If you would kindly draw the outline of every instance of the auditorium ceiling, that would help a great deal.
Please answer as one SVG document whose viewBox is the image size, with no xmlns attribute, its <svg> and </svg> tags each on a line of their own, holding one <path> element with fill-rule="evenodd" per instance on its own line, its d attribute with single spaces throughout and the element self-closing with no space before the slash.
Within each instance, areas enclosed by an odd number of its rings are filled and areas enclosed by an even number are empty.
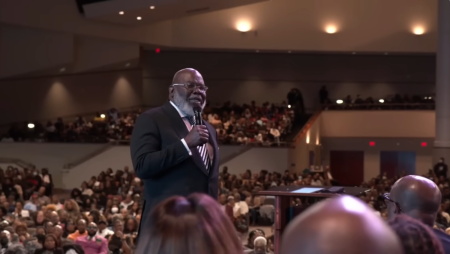
<svg viewBox="0 0 450 254">
<path fill-rule="evenodd" d="M 442 1 L 450 8 L 450 0 L 382 0 L 372 1 L 350 0 L 277 0 L 264 1 L 258 0 L 119 0 L 101 1 L 83 5 L 81 14 L 75 0 L 13 0 L 0 0 L 0 22 L 7 24 L 94 37 L 172 48 L 231 50 L 303 52 L 382 52 L 435 53 L 437 42 L 437 2 Z"/>
</svg>

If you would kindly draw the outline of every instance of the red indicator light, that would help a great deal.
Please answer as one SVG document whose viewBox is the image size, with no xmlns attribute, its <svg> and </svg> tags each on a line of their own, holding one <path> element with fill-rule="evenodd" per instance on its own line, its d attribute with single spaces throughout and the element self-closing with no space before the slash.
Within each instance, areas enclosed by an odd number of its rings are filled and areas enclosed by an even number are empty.
<svg viewBox="0 0 450 254">
<path fill-rule="evenodd" d="M 427 143 L 426 142 L 422 142 L 421 145 L 422 147 L 426 147 L 427 145 Z"/>
<path fill-rule="evenodd" d="M 370 146 L 375 146 L 375 142 L 372 141 L 370 142 L 369 143 Z"/>
<path fill-rule="evenodd" d="M 158 47 L 155 51 L 156 53 L 160 53 L 160 49 Z"/>
</svg>

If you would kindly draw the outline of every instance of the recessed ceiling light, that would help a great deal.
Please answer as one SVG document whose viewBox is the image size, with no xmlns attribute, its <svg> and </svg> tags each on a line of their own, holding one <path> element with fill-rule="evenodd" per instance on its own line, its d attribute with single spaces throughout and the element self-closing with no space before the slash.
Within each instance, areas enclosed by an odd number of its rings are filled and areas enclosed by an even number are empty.
<svg viewBox="0 0 450 254">
<path fill-rule="evenodd" d="M 124 15 L 124 13 L 125 12 L 121 11 L 120 10 L 119 15 Z"/>
<path fill-rule="evenodd" d="M 139 16 L 138 15 L 137 20 L 141 20 L 143 19 Z"/>
<path fill-rule="evenodd" d="M 66 69 L 64 67 L 60 69 L 60 72 L 64 72 Z"/>
<path fill-rule="evenodd" d="M 155 9 L 155 6 L 150 6 L 150 9 Z"/>
</svg>

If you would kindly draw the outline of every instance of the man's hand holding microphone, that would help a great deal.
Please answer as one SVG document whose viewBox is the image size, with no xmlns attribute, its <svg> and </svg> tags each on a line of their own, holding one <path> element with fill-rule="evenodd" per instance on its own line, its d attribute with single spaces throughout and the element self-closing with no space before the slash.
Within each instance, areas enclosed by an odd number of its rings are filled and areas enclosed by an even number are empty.
<svg viewBox="0 0 450 254">
<path fill-rule="evenodd" d="M 195 147 L 200 146 L 208 142 L 209 138 L 209 133 L 206 126 L 202 124 L 201 114 L 199 110 L 195 110 L 196 125 L 192 127 L 191 131 L 190 131 L 184 139 L 188 146 L 191 147 Z"/>
</svg>

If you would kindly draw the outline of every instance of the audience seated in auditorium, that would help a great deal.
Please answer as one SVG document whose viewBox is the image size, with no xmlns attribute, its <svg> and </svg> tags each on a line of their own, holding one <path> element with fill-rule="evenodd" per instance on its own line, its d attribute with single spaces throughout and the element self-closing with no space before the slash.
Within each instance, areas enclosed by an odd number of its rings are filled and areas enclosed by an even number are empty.
<svg viewBox="0 0 450 254">
<path fill-rule="evenodd" d="M 325 92 L 321 89 L 319 96 L 324 109 L 352 110 L 430 110 L 434 109 L 435 103 L 433 96 L 427 95 L 423 96 L 419 95 L 410 96 L 405 94 L 403 97 L 399 94 L 385 96 L 384 98 L 374 98 L 370 96 L 365 99 L 361 98 L 361 96 L 357 93 L 356 98 L 352 98 L 352 96 L 348 95 L 344 98 L 338 98 L 334 100 L 328 98 L 328 94 L 326 93 L 327 98 L 322 96 L 325 96 Z"/>
<path fill-rule="evenodd" d="M 110 168 L 96 176 L 86 178 L 86 182 L 80 184 L 80 189 L 74 189 L 70 195 L 60 199 L 53 193 L 53 188 L 46 189 L 53 185 L 51 175 L 35 168 L 20 170 L 9 166 L 6 170 L 0 170 L 0 183 L 2 187 L 0 194 L 0 232 L 16 233 L 25 248 L 43 248 L 47 233 L 56 236 L 57 246 L 65 251 L 74 250 L 78 254 L 81 247 L 72 239 L 74 234 L 85 235 L 88 230 L 85 225 L 77 224 L 82 219 L 88 224 L 92 222 L 97 225 L 97 236 L 105 238 L 109 251 L 120 251 L 124 253 L 132 253 L 135 248 L 137 231 L 141 216 L 140 197 L 143 187 L 141 182 L 128 167 L 114 172 Z M 267 253 L 273 253 L 273 236 L 266 236 L 262 227 L 274 225 L 274 198 L 254 195 L 259 191 L 275 186 L 291 185 L 296 186 L 318 184 L 328 186 L 341 180 L 332 178 L 328 166 L 323 173 L 305 170 L 301 173 L 286 172 L 281 173 L 262 170 L 258 173 L 247 170 L 241 174 L 231 174 L 225 166 L 220 174 L 219 199 L 219 208 L 229 219 L 236 234 L 242 239 L 247 239 L 242 247 L 245 253 L 263 253 L 262 248 Z M 442 193 L 442 198 L 433 198 L 435 218 L 428 221 L 427 225 L 437 227 L 434 231 L 444 247 L 448 246 L 446 230 L 450 231 L 450 196 L 449 179 L 442 175 L 437 176 L 433 170 L 424 176 Z M 390 191 L 391 187 L 399 177 L 389 178 L 385 172 L 383 174 L 360 185 L 372 190 L 360 196 L 361 201 L 376 210 L 379 218 L 384 220 L 387 216 L 387 208 L 395 210 L 395 203 L 389 202 L 383 194 Z M 405 214 L 415 217 L 414 213 L 409 214 L 408 206 L 391 197 L 399 206 Z M 294 199 L 291 204 L 298 206 L 305 204 L 306 200 Z M 11 237 L 7 238 L 6 233 L 2 233 L 1 241 L 11 244 Z M 264 237 L 266 241 L 261 240 L 255 241 L 259 237 Z M 36 247 L 38 240 L 43 247 Z M 434 197 L 428 194 L 428 198 Z M 409 177 L 415 179 L 419 177 Z"/>
<path fill-rule="evenodd" d="M 348 196 L 342 196 L 340 197 L 328 199 L 314 205 L 298 216 L 291 221 L 282 236 L 281 249 L 281 254 L 294 254 L 298 253 L 307 254 L 358 254 L 362 253 L 367 254 L 378 254 L 382 253 L 401 254 L 402 252 L 400 241 L 391 229 L 366 205 L 358 199 Z"/>
<path fill-rule="evenodd" d="M 217 130 L 219 142 L 225 144 L 248 144 L 263 145 L 267 146 L 284 144 L 286 135 L 290 133 L 294 122 L 294 111 L 284 102 L 278 105 L 267 102 L 263 103 L 262 106 L 257 106 L 253 100 L 250 104 L 239 105 L 228 102 L 221 106 L 215 107 L 211 107 L 208 103 L 205 107 L 203 117 L 205 121 L 209 121 Z M 77 116 L 73 122 L 65 122 L 62 118 L 58 118 L 55 122 L 48 121 L 45 127 L 40 122 L 16 124 L 12 125 L 7 135 L 2 138 L 2 142 L 21 141 L 56 142 L 99 143 L 111 141 L 124 141 L 129 140 L 136 119 L 142 111 L 141 109 L 131 112 L 120 113 L 117 109 L 112 109 L 105 114 L 98 113 L 92 120 L 87 120 L 81 116 Z"/>
</svg>

